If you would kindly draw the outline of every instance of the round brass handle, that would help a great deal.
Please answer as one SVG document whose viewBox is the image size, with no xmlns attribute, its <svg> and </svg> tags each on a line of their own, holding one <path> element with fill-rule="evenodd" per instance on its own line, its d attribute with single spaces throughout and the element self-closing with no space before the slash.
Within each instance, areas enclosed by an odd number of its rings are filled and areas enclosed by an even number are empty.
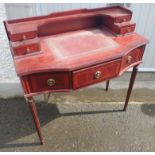
<svg viewBox="0 0 155 155">
<path fill-rule="evenodd" d="M 47 85 L 50 86 L 54 86 L 55 84 L 55 80 L 51 78 L 47 80 Z"/>
<path fill-rule="evenodd" d="M 127 21 L 126 20 L 126 18 L 123 18 L 123 22 Z"/>
<path fill-rule="evenodd" d="M 30 52 L 30 48 L 28 46 L 26 49 L 27 54 L 28 53 Z"/>
<path fill-rule="evenodd" d="M 127 61 L 127 63 L 131 63 L 132 59 L 132 56 L 128 56 Z"/>
<path fill-rule="evenodd" d="M 101 71 L 96 71 L 94 77 L 97 79 L 101 77 L 102 75 Z"/>
<path fill-rule="evenodd" d="M 26 37 L 26 35 L 22 35 L 22 39 L 24 40 L 28 39 Z"/>
<path fill-rule="evenodd" d="M 127 32 L 129 33 L 131 31 L 130 28 L 127 28 Z"/>
</svg>

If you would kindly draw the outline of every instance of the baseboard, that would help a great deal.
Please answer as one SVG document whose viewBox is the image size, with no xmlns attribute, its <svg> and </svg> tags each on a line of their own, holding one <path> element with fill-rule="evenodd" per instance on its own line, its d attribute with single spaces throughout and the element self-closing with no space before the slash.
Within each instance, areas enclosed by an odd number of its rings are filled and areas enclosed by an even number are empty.
<svg viewBox="0 0 155 155">
<path fill-rule="evenodd" d="M 0 97 L 3 98 L 14 97 L 18 97 L 23 96 L 23 92 L 21 86 L 19 82 L 10 82 L 6 81 L 8 82 L 4 81 L 5 82 L 1 81 L 0 84 Z"/>
<path fill-rule="evenodd" d="M 16 81 L 18 82 L 10 82 L 6 81 L 8 82 L 4 81 L 6 82 L 0 82 L 0 98 L 4 98 L 4 99 L 8 98 L 23 97 L 23 93 L 24 95 L 20 82 Z M 44 101 L 44 96 L 42 95 L 38 95 L 40 96 L 36 96 L 35 99 L 35 100 L 40 101 Z"/>
</svg>

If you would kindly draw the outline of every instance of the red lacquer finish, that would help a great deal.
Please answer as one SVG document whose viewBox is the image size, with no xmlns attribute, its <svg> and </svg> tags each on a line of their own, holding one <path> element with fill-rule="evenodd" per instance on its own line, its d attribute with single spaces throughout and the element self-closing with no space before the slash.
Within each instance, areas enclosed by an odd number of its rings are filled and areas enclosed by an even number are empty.
<svg viewBox="0 0 155 155">
<path fill-rule="evenodd" d="M 71 79 L 71 75 L 67 72 L 54 72 L 52 73 L 45 73 L 30 75 L 29 77 L 29 81 L 31 81 L 31 92 L 43 91 L 57 89 L 71 89 L 71 85 L 70 83 Z M 48 80 L 51 79 L 55 80 L 55 81 L 54 85 L 48 85 Z"/>
<path fill-rule="evenodd" d="M 95 83 L 117 76 L 120 68 L 121 61 L 119 58 L 118 60 L 112 61 L 112 62 L 99 65 L 98 65 L 91 67 L 83 69 L 73 72 L 73 87 L 74 89 L 89 85 Z M 97 73 L 101 74 L 97 77 Z"/>
<path fill-rule="evenodd" d="M 131 22 L 132 12 L 126 8 L 115 6 L 116 7 L 111 7 L 91 9 L 83 9 L 54 13 L 44 16 L 33 17 L 7 21 L 4 22 L 11 48 L 17 74 L 19 77 L 25 94 L 24 95 L 27 100 L 36 95 L 44 93 L 70 91 L 103 81 L 107 81 L 106 90 L 108 90 L 109 84 L 109 80 L 122 74 L 131 67 L 134 67 L 124 108 L 126 110 L 136 75 L 138 66 L 142 61 L 144 50 L 148 40 L 142 36 L 134 32 L 136 24 Z M 30 106 L 30 107 L 38 133 L 42 143 L 42 138 L 34 101 Z"/>
<path fill-rule="evenodd" d="M 40 143 L 43 144 L 43 137 L 41 132 L 40 123 L 37 112 L 36 106 L 34 101 L 32 97 L 30 98 L 28 98 L 27 101 L 29 105 L 29 108 L 32 114 L 32 116 L 34 120 L 36 129 L 40 140 Z"/>
</svg>

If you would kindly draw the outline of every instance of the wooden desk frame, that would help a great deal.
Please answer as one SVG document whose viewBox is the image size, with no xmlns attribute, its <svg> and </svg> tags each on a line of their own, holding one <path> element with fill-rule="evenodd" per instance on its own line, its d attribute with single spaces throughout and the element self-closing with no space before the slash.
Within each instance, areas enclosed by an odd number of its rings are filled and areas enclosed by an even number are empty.
<svg viewBox="0 0 155 155">
<path fill-rule="evenodd" d="M 56 92 L 68 92 L 94 84 L 99 82 L 106 81 L 106 86 L 105 90 L 108 91 L 109 83 L 110 80 L 121 75 L 127 70 L 133 66 L 133 69 L 130 80 L 123 111 L 127 108 L 130 97 L 138 69 L 138 67 L 142 62 L 142 58 L 144 53 L 145 47 L 148 42 L 144 37 L 134 32 L 135 28 L 135 23 L 130 22 L 132 15 L 131 11 L 122 7 L 117 6 L 115 7 L 109 7 L 103 8 L 74 10 L 50 14 L 45 16 L 41 16 L 29 18 L 6 21 L 4 23 L 10 44 L 12 54 L 15 64 L 16 72 L 20 79 L 24 92 L 24 96 L 29 106 L 40 141 L 41 145 L 44 143 L 36 106 L 33 97 L 40 94 Z M 78 44 L 75 46 L 79 40 L 83 40 Z M 79 36 L 82 38 L 75 37 L 73 36 Z M 92 47 L 92 52 L 89 51 Z M 68 41 L 65 37 L 69 38 Z"/>
</svg>

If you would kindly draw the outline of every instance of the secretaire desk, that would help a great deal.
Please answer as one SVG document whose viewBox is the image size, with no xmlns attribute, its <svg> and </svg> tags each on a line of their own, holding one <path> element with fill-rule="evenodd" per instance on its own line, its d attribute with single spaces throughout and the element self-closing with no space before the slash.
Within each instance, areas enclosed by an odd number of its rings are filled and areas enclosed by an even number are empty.
<svg viewBox="0 0 155 155">
<path fill-rule="evenodd" d="M 106 80 L 106 90 L 108 90 L 109 80 L 119 76 L 131 67 L 133 67 L 132 73 L 123 111 L 126 110 L 136 75 L 138 66 L 142 61 L 145 47 L 148 41 L 143 37 L 135 32 L 135 23 L 131 22 L 132 12 L 125 8 L 116 6 L 112 7 L 74 10 L 49 14 L 50 15 L 6 21 L 4 22 L 12 53 L 17 74 L 19 76 L 24 92 L 24 97 L 29 105 L 40 140 L 43 145 L 43 140 L 36 108 L 33 96 L 44 93 L 59 92 L 67 92 Z"/>
</svg>

